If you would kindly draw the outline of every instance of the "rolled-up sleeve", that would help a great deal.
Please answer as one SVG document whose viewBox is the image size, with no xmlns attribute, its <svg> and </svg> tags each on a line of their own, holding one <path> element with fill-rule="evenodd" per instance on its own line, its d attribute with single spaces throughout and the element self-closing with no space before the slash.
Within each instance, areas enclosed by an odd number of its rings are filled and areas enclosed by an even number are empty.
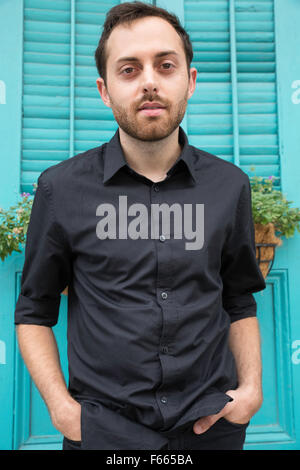
<svg viewBox="0 0 300 470">
<path fill-rule="evenodd" d="M 222 296 L 224 309 L 229 314 L 231 322 L 233 322 L 244 318 L 256 316 L 257 312 L 257 305 L 253 293 L 263 290 L 266 286 L 264 278 L 261 272 L 256 258 L 255 237 L 254 226 L 252 214 L 251 187 L 248 176 L 245 173 L 245 181 L 241 190 L 234 221 L 233 227 L 224 245 L 222 253 L 221 275 L 223 284 L 223 291 Z"/>
<path fill-rule="evenodd" d="M 25 257 L 21 280 L 21 287 L 15 310 L 15 324 L 34 324 L 53 327 L 58 321 L 61 293 L 70 282 L 71 272 L 71 256 L 61 226 L 56 222 L 50 187 L 42 173 L 38 179 L 38 185 L 34 198 L 26 237 L 25 252 Z"/>
</svg>

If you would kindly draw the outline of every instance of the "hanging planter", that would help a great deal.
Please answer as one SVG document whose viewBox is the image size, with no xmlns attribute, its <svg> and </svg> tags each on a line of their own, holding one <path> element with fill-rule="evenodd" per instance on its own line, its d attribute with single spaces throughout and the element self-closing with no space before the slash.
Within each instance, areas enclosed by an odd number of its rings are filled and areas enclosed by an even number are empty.
<svg viewBox="0 0 300 470">
<path fill-rule="evenodd" d="M 294 201 L 287 201 L 282 192 L 273 188 L 275 177 L 270 175 L 268 178 L 253 176 L 250 177 L 252 204 L 252 210 L 255 233 L 256 256 L 259 266 L 264 277 L 266 279 L 273 265 L 274 261 L 276 248 L 282 245 L 283 242 L 281 237 L 289 238 L 293 236 L 296 228 L 300 233 L 300 209 L 288 207 Z"/>
<path fill-rule="evenodd" d="M 282 245 L 282 240 L 275 236 L 275 231 L 274 224 L 270 223 L 266 225 L 258 224 L 254 224 L 255 232 L 256 256 L 261 271 L 265 279 L 268 275 L 273 266 L 275 255 L 275 247 Z"/>
</svg>

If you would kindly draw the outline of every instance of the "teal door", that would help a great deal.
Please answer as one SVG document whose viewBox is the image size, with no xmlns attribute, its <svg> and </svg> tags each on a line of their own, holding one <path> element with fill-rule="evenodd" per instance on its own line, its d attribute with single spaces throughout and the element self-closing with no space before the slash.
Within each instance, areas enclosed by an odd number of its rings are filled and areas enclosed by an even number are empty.
<svg viewBox="0 0 300 470">
<path fill-rule="evenodd" d="M 300 17 L 300 3 L 296 0 L 232 0 L 207 1 L 168 0 L 155 3 L 177 14 L 190 35 L 194 50 L 193 66 L 198 70 L 197 86 L 182 124 L 192 144 L 238 165 L 251 177 L 253 166 L 257 175 L 277 177 L 277 185 L 296 206 L 300 207 L 300 165 L 299 161 L 300 147 L 296 124 L 300 114 L 300 66 L 296 59 L 298 50 L 297 34 Z M 0 50 L 0 134 L 2 145 L 0 164 L 2 183 L 0 187 L 0 207 L 8 208 L 19 200 L 21 191 L 32 192 L 33 184 L 44 169 L 89 148 L 95 147 L 110 139 L 117 127 L 111 111 L 102 104 L 95 85 L 97 76 L 93 55 L 106 13 L 117 1 L 100 2 L 95 0 L 11 0 L 0 2 L 0 39 L 3 46 Z M 262 341 L 264 404 L 252 421 L 247 433 L 246 449 L 300 449 L 300 410 L 297 398 L 300 388 L 300 320 L 297 314 L 300 250 L 300 237 L 297 233 L 293 239 L 286 240 L 276 253 L 275 262 L 268 278 L 266 290 L 256 294 Z M 19 292 L 24 254 L 15 253 L 0 263 L 0 449 L 61 449 L 62 438 L 52 425 L 45 405 L 31 380 L 18 350 L 13 323 L 14 308 Z M 62 294 L 59 321 L 54 330 L 59 348 L 63 370 L 68 381 L 66 349 L 66 320 L 67 298 Z"/>
</svg>

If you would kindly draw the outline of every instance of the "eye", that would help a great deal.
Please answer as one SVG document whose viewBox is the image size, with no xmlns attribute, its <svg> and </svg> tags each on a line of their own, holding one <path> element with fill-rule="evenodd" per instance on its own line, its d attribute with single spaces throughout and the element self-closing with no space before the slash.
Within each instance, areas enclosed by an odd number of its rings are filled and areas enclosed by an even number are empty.
<svg viewBox="0 0 300 470">
<path fill-rule="evenodd" d="M 128 67 L 124 69 L 121 73 L 126 75 L 127 74 L 128 76 L 128 73 L 123 73 L 126 72 L 128 70 L 133 70 L 133 67 Z"/>
<path fill-rule="evenodd" d="M 166 66 L 171 66 L 164 69 L 166 70 L 170 70 L 173 66 L 174 68 L 173 64 L 169 63 L 166 63 L 162 64 L 163 66 L 168 65 Z"/>
</svg>

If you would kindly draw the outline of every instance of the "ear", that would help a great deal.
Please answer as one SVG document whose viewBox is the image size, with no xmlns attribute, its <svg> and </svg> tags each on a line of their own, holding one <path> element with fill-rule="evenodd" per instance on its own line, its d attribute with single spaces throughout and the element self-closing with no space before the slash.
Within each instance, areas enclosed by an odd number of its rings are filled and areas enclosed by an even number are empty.
<svg viewBox="0 0 300 470">
<path fill-rule="evenodd" d="M 97 78 L 96 82 L 98 90 L 103 102 L 107 107 L 111 107 L 110 99 L 105 85 L 104 82 L 103 78 Z"/>
<path fill-rule="evenodd" d="M 197 69 L 193 67 L 193 68 L 190 69 L 190 77 L 189 84 L 188 99 L 192 96 L 194 92 L 196 87 L 197 75 Z"/>
</svg>

